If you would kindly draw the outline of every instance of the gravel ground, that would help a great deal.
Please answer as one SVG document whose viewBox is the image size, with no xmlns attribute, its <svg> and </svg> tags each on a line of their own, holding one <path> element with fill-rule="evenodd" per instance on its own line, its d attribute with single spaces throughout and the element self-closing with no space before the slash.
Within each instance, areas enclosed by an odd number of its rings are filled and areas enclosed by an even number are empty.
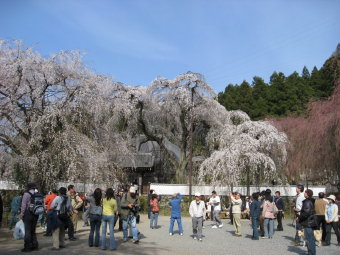
<svg viewBox="0 0 340 255">
<path fill-rule="evenodd" d="M 38 240 L 41 249 L 28 254 L 80 254 L 91 254 L 95 255 L 102 254 L 139 254 L 144 255 L 154 254 L 161 255 L 165 254 L 192 255 L 203 255 L 231 254 L 235 255 L 260 254 L 264 255 L 295 254 L 307 254 L 307 247 L 295 247 L 290 244 L 295 234 L 295 230 L 291 224 L 291 220 L 284 220 L 284 231 L 280 232 L 275 232 L 273 239 L 254 241 L 250 239 L 252 232 L 249 221 L 242 221 L 243 237 L 237 237 L 231 236 L 234 232 L 233 226 L 229 224 L 229 220 L 223 220 L 224 226 L 219 229 L 212 229 L 210 220 L 205 222 L 205 229 L 203 229 L 203 242 L 196 241 L 192 239 L 191 218 L 182 218 L 184 231 L 184 235 L 180 236 L 177 231 L 177 225 L 174 226 L 175 234 L 170 237 L 168 233 L 169 221 L 169 217 L 159 216 L 158 229 L 149 229 L 149 221 L 146 215 L 141 215 L 141 222 L 138 226 L 141 233 L 141 239 L 139 244 L 134 244 L 130 241 L 126 243 L 122 243 L 122 232 L 116 232 L 115 236 L 117 244 L 117 251 L 104 251 L 99 248 L 88 247 L 87 242 L 89 228 L 81 228 L 76 235 L 79 240 L 72 242 L 66 240 L 66 248 L 58 251 L 54 251 L 50 250 L 52 241 L 50 237 L 44 237 L 39 228 Z M 23 240 L 13 240 L 10 236 L 11 233 L 3 229 L 0 232 L 0 255 L 15 254 L 23 254 L 20 250 L 23 246 Z M 323 247 L 317 247 L 317 254 L 340 255 L 340 247 L 336 245 L 336 237 L 333 233 L 331 246 Z M 79 221 L 79 226 L 83 224 Z"/>
</svg>

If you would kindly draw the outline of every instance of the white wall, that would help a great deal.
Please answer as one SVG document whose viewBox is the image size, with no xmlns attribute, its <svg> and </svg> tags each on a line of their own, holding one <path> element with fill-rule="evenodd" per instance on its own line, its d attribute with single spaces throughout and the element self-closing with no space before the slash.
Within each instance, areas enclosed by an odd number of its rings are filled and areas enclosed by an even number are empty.
<svg viewBox="0 0 340 255">
<path fill-rule="evenodd" d="M 149 188 L 155 190 L 157 194 L 164 195 L 171 195 L 175 193 L 180 193 L 184 195 L 189 195 L 189 185 L 179 184 L 167 184 L 151 183 Z M 292 186 L 286 185 L 288 186 L 263 186 L 259 188 L 250 186 L 250 194 L 267 189 L 267 188 L 271 189 L 272 193 L 276 191 L 280 191 L 281 196 L 295 196 L 296 192 L 295 190 L 296 186 Z M 202 195 L 210 195 L 214 189 L 218 194 L 223 195 L 227 195 L 231 190 L 230 186 L 219 187 L 215 187 L 206 185 L 201 185 L 197 186 L 192 186 L 192 194 L 198 192 Z M 308 188 L 312 190 L 315 197 L 320 192 L 325 192 L 326 187 L 322 186 L 309 186 Z M 246 195 L 247 190 L 246 186 L 238 186 L 233 188 L 234 193 L 236 191 L 242 194 L 242 195 Z"/>
</svg>

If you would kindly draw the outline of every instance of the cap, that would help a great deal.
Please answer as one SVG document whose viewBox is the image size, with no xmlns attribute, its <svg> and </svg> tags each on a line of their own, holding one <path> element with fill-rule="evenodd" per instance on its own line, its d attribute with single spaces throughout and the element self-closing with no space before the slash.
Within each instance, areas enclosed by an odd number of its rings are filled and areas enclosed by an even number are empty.
<svg viewBox="0 0 340 255">
<path fill-rule="evenodd" d="M 200 197 L 202 195 L 198 192 L 196 192 L 194 196 L 196 197 Z"/>
<path fill-rule="evenodd" d="M 130 193 L 135 193 L 136 192 L 136 188 L 132 186 L 131 186 L 129 190 Z"/>
</svg>

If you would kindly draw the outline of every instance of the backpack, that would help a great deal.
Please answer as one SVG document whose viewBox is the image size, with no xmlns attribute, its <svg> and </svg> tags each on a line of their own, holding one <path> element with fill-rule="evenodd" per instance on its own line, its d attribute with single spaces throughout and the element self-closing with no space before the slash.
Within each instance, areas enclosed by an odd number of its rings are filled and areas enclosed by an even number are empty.
<svg viewBox="0 0 340 255">
<path fill-rule="evenodd" d="M 60 206 L 60 210 L 58 211 L 58 215 L 59 219 L 64 220 L 66 220 L 68 216 L 67 214 L 67 210 L 66 206 L 67 200 L 69 198 L 65 197 L 62 197 L 63 200 Z"/>
<path fill-rule="evenodd" d="M 30 200 L 29 208 L 28 208 L 31 213 L 35 215 L 39 215 L 44 213 L 45 209 L 44 208 L 44 198 L 42 194 L 38 193 L 33 193 L 27 192 L 31 195 Z"/>
</svg>

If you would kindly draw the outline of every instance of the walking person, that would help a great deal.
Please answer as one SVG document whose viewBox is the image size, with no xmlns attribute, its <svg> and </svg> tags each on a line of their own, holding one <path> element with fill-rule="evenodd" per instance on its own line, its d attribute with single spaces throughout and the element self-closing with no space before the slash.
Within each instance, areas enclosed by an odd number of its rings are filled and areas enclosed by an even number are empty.
<svg viewBox="0 0 340 255">
<path fill-rule="evenodd" d="M 156 229 L 157 227 L 159 211 L 159 203 L 157 194 L 153 194 L 150 201 L 149 202 L 151 211 L 150 216 L 150 228 L 152 229 Z"/>
<path fill-rule="evenodd" d="M 23 220 L 25 227 L 24 248 L 20 251 L 25 252 L 29 252 L 34 250 L 38 250 L 39 245 L 37 240 L 36 231 L 36 227 L 38 219 L 38 215 L 33 214 L 30 210 L 31 199 L 34 194 L 35 194 L 36 186 L 34 183 L 29 183 L 27 186 L 27 190 L 23 195 L 21 206 L 20 214 L 20 218 Z"/>
<path fill-rule="evenodd" d="M 241 210 L 242 202 L 240 194 L 237 192 L 235 192 L 234 195 L 231 193 L 229 193 L 229 197 L 233 206 L 232 212 L 233 216 L 233 224 L 235 229 L 235 233 L 233 235 L 237 237 L 241 237 L 242 236 L 241 217 Z"/>
<path fill-rule="evenodd" d="M 121 215 L 123 222 L 123 240 L 125 243 L 128 239 L 128 226 L 130 225 L 133 238 L 133 242 L 134 244 L 138 244 L 139 243 L 138 232 L 136 224 L 136 217 L 137 217 L 140 206 L 140 201 L 136 193 L 136 188 L 133 186 L 131 186 L 128 193 L 126 193 L 122 196 L 121 203 Z"/>
<path fill-rule="evenodd" d="M 54 198 L 50 204 L 49 210 L 48 225 L 52 232 L 52 241 L 53 245 L 52 250 L 58 250 L 61 248 L 65 248 L 65 228 L 67 225 L 68 219 L 71 213 L 71 205 L 67 195 L 67 191 L 65 187 L 61 187 L 59 190 L 59 195 Z"/>
<path fill-rule="evenodd" d="M 280 191 L 276 191 L 275 194 L 275 203 L 278 210 L 277 217 L 276 215 L 278 223 L 276 231 L 283 231 L 283 229 L 282 220 L 284 216 L 284 212 L 285 208 L 284 202 L 281 196 L 280 195 Z"/>
<path fill-rule="evenodd" d="M 11 204 L 11 217 L 9 222 L 9 226 L 8 226 L 10 230 L 13 228 L 18 221 L 19 220 L 22 197 L 22 194 L 18 194 L 12 199 Z"/>
<path fill-rule="evenodd" d="M 169 201 L 169 204 L 171 208 L 171 214 L 170 221 L 169 234 L 170 236 L 174 234 L 173 233 L 174 222 L 177 221 L 179 232 L 180 235 L 183 235 L 183 230 L 181 218 L 181 207 L 182 195 L 179 193 L 177 193 L 173 195 L 172 200 Z"/>
<path fill-rule="evenodd" d="M 193 235 L 193 239 L 196 240 L 202 241 L 202 233 L 203 221 L 203 217 L 205 217 L 206 211 L 205 205 L 204 201 L 201 200 L 201 196 L 199 193 L 195 193 L 195 200 L 194 200 L 190 203 L 189 212 L 189 213 L 192 218 Z"/>
<path fill-rule="evenodd" d="M 253 193 L 252 196 L 252 201 L 250 204 L 250 218 L 252 226 L 253 231 L 252 240 L 259 240 L 258 223 L 258 222 L 260 215 L 261 204 L 258 200 L 259 196 L 259 193 Z"/>
<path fill-rule="evenodd" d="M 312 224 L 310 220 L 310 218 L 314 213 L 314 205 L 312 200 L 313 192 L 312 190 L 308 189 L 304 192 L 304 195 L 305 199 L 303 200 L 301 208 L 299 212 L 298 217 L 296 221 L 302 227 L 303 227 L 305 239 L 306 239 L 307 243 L 308 254 L 311 255 L 315 255 L 316 253 L 315 239 L 314 237 L 313 230 L 314 226 L 310 224 Z"/>
<path fill-rule="evenodd" d="M 325 215 L 326 205 L 328 204 L 328 200 L 325 197 L 325 196 L 324 192 L 320 192 L 318 195 L 319 197 L 320 198 L 315 201 L 315 214 L 317 215 L 318 223 L 318 227 L 315 231 L 315 236 L 317 240 L 316 241 L 318 242 L 318 246 L 322 246 L 320 245 L 325 242 L 326 236 L 326 224 Z M 320 226 L 321 228 L 322 229 L 320 231 Z M 322 233 L 321 235 L 321 231 L 322 230 Z"/>
<path fill-rule="evenodd" d="M 264 236 L 261 238 L 264 239 L 272 238 L 274 233 L 274 218 L 275 220 L 274 212 L 274 208 L 275 204 L 270 193 L 266 193 L 265 200 L 263 206 L 263 208 L 262 215 L 264 219 Z"/>
<path fill-rule="evenodd" d="M 212 228 L 222 228 L 223 226 L 222 222 L 220 218 L 221 206 L 221 202 L 220 198 L 217 194 L 216 191 L 212 191 L 212 195 L 209 201 L 209 203 L 213 209 L 213 214 L 214 226 L 213 224 Z"/>
<path fill-rule="evenodd" d="M 296 200 L 294 210 L 296 216 L 295 220 L 296 219 L 299 217 L 302 206 L 302 203 L 305 199 L 304 192 L 303 194 L 304 188 L 304 186 L 300 184 L 299 183 L 296 187 L 296 191 L 297 195 L 296 196 Z M 295 241 L 291 243 L 296 246 L 300 245 L 301 241 L 301 236 L 299 235 L 299 231 L 300 231 L 304 228 L 300 225 L 302 224 L 298 221 L 296 221 L 296 228 Z"/>
<path fill-rule="evenodd" d="M 100 229 L 102 217 L 102 191 L 100 188 L 96 188 L 94 192 L 85 198 L 89 201 L 90 205 L 89 216 L 90 214 L 90 232 L 88 241 L 89 247 L 93 247 L 93 246 L 97 247 L 99 246 L 100 234 Z"/>
<path fill-rule="evenodd" d="M 105 197 L 102 201 L 103 206 L 102 225 L 102 231 L 101 248 L 106 251 L 106 236 L 107 224 L 109 225 L 110 235 L 110 250 L 116 250 L 116 244 L 114 236 L 114 219 L 117 212 L 117 203 L 115 199 L 114 198 L 114 192 L 112 188 L 107 188 Z"/>
<path fill-rule="evenodd" d="M 331 237 L 331 229 L 333 228 L 334 231 L 337 237 L 337 245 L 340 246 L 340 235 L 339 228 L 338 223 L 339 225 L 338 211 L 338 207 L 335 203 L 336 198 L 333 194 L 326 198 L 330 201 L 329 202 L 326 206 L 325 213 L 326 227 L 326 231 L 325 246 L 329 246 L 330 245 Z"/>
</svg>

